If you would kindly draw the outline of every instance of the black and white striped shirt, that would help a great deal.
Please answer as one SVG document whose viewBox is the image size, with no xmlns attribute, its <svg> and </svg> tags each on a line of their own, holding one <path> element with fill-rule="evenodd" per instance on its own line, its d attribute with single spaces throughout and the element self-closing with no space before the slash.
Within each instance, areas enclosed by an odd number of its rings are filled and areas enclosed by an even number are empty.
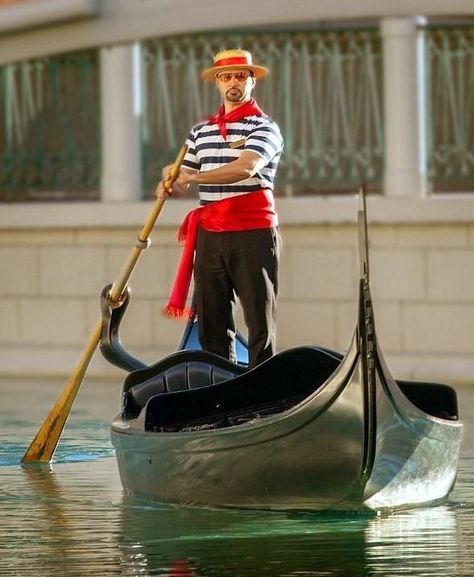
<svg viewBox="0 0 474 577">
<path fill-rule="evenodd" d="M 183 163 L 183 167 L 202 172 L 218 168 L 238 158 L 243 149 L 253 151 L 266 161 L 266 165 L 252 177 L 232 184 L 213 184 L 199 185 L 199 197 L 202 202 L 219 200 L 256 191 L 263 188 L 273 190 L 276 171 L 283 149 L 283 142 L 279 127 L 268 115 L 252 115 L 235 122 L 227 122 L 227 138 L 225 142 L 221 135 L 217 124 L 199 123 L 192 128 L 187 139 L 188 150 Z"/>
</svg>

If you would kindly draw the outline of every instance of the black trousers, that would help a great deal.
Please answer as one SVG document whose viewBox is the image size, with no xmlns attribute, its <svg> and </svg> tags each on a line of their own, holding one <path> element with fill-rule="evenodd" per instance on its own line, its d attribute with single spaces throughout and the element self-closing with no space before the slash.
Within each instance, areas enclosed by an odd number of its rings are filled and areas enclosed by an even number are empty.
<svg viewBox="0 0 474 577">
<path fill-rule="evenodd" d="M 277 228 L 263 229 L 233 232 L 209 232 L 199 227 L 198 233 L 194 266 L 195 300 L 199 322 L 199 337 L 202 348 L 235 361 L 235 333 L 234 311 L 237 297 L 240 301 L 248 331 L 249 359 L 249 366 L 255 366 L 275 354 L 276 326 L 276 298 L 278 290 L 278 269 L 281 246 L 280 236 Z"/>
</svg>

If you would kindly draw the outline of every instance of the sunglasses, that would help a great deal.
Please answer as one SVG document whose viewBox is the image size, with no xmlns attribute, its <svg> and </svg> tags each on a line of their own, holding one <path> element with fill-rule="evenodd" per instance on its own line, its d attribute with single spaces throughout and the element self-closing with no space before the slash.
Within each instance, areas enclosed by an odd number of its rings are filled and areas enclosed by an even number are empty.
<svg viewBox="0 0 474 577">
<path fill-rule="evenodd" d="M 217 75 L 217 79 L 225 83 L 229 82 L 232 78 L 235 78 L 238 82 L 242 82 L 246 81 L 249 77 L 254 76 L 249 72 L 238 72 L 234 73 L 221 73 Z"/>
</svg>

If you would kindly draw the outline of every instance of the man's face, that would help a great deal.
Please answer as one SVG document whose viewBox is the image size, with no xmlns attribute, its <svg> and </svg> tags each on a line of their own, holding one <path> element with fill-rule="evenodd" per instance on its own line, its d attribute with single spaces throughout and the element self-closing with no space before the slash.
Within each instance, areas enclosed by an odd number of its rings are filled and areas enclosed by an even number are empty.
<svg viewBox="0 0 474 577">
<path fill-rule="evenodd" d="M 216 80 L 217 87 L 224 101 L 234 104 L 239 104 L 247 101 L 250 97 L 253 88 L 255 84 L 255 80 L 250 71 L 243 69 L 239 69 L 221 72 L 217 75 Z"/>
</svg>

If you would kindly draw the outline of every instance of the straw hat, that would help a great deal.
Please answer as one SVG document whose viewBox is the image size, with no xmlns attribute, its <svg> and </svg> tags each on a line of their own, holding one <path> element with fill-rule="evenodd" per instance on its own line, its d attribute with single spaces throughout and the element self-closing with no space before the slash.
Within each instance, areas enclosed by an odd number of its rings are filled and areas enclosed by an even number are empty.
<svg viewBox="0 0 474 577">
<path fill-rule="evenodd" d="M 225 71 L 245 69 L 251 70 L 255 78 L 258 79 L 265 77 L 268 73 L 268 69 L 262 66 L 254 65 L 252 62 L 252 57 L 251 53 L 245 50 L 237 49 L 232 49 L 217 53 L 214 57 L 214 66 L 205 70 L 201 73 L 201 77 L 208 82 L 214 82 L 218 73 Z"/>
</svg>

